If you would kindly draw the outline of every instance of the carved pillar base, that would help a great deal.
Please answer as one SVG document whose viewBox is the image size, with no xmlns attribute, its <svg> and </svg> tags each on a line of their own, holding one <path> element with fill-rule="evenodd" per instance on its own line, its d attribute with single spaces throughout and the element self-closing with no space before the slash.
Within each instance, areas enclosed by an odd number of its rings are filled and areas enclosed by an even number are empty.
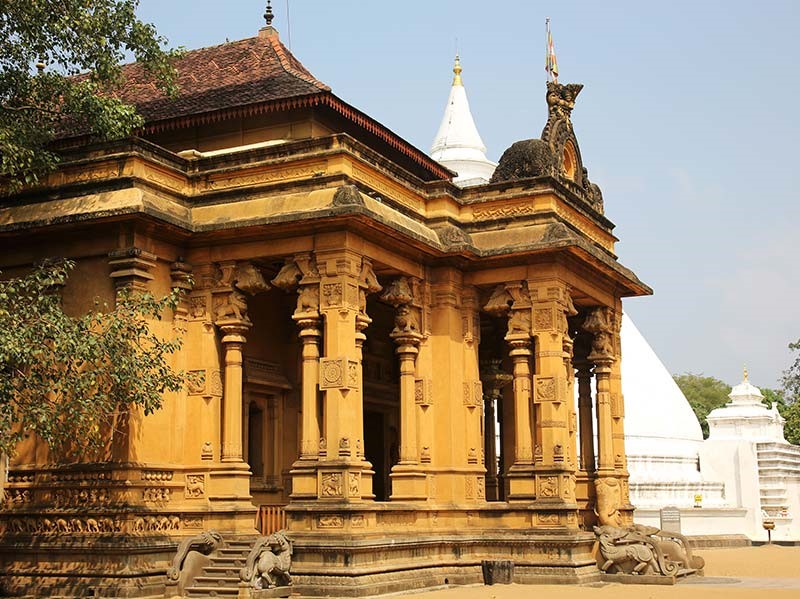
<svg viewBox="0 0 800 599">
<path fill-rule="evenodd" d="M 392 489 L 391 500 L 394 501 L 402 500 L 406 501 L 411 500 L 426 500 L 428 496 L 427 475 L 420 471 L 419 465 L 409 465 L 397 464 L 392 469 L 390 476 L 392 483 Z"/>
<path fill-rule="evenodd" d="M 508 470 L 505 476 L 507 484 L 508 493 L 507 497 L 508 501 L 529 501 L 536 498 L 536 490 L 535 483 L 534 466 L 530 464 L 514 464 Z"/>
</svg>

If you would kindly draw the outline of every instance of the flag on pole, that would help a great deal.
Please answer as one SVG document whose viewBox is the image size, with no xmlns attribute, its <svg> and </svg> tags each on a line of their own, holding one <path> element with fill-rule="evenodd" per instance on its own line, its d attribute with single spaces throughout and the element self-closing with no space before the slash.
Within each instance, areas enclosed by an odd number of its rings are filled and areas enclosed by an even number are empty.
<svg viewBox="0 0 800 599">
<path fill-rule="evenodd" d="M 547 39 L 546 60 L 545 69 L 549 76 L 552 77 L 552 80 L 557 83 L 558 75 L 558 66 L 553 41 L 550 29 L 550 20 L 548 16 L 546 20 L 546 35 Z"/>
</svg>

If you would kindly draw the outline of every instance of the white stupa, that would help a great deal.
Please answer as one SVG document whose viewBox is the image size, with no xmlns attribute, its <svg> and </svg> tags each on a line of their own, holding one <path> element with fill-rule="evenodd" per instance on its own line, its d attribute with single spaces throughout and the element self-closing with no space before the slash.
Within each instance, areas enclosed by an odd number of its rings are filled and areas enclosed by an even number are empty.
<svg viewBox="0 0 800 599">
<path fill-rule="evenodd" d="M 668 506 L 691 509 L 698 501 L 705 506 L 725 506 L 724 485 L 720 482 L 705 480 L 699 468 L 699 453 L 703 443 L 702 430 L 693 410 L 668 371 L 627 314 L 623 314 L 621 331 L 622 355 L 622 382 L 625 405 L 625 439 L 630 477 L 631 502 L 640 510 L 653 510 Z"/>
<path fill-rule="evenodd" d="M 464 187 L 483 184 L 489 181 L 497 165 L 486 157 L 486 148 L 479 134 L 470 110 L 465 88 L 462 81 L 460 60 L 457 54 L 455 59 L 453 83 L 442 120 L 437 134 L 433 142 L 430 153 L 432 158 L 458 174 L 454 181 L 457 185 Z"/>
</svg>

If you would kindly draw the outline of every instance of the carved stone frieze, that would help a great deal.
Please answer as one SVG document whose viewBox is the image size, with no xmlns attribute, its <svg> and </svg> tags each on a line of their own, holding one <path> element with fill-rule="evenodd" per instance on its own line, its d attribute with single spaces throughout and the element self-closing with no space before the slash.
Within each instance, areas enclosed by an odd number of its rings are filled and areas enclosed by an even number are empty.
<svg viewBox="0 0 800 599">
<path fill-rule="evenodd" d="M 342 357 L 340 358 L 320 358 L 320 370 L 319 385 L 321 390 L 334 389 L 339 389 L 343 390 L 352 389 L 358 389 L 360 385 L 360 380 L 357 361 Z"/>
<path fill-rule="evenodd" d="M 196 474 L 185 474 L 185 497 L 188 499 L 195 499 L 202 498 L 205 494 L 206 478 L 204 474 L 200 473 Z"/>
<path fill-rule="evenodd" d="M 548 403 L 546 402 L 563 403 L 566 399 L 566 378 L 551 376 L 534 375 L 534 403 Z"/>
<path fill-rule="evenodd" d="M 320 472 L 320 497 L 329 498 L 344 497 L 343 486 L 343 474 L 340 472 Z"/>
<path fill-rule="evenodd" d="M 415 404 L 425 407 L 432 405 L 433 401 L 432 386 L 432 380 L 428 378 L 415 380 Z"/>
<path fill-rule="evenodd" d="M 324 514 L 317 517 L 317 527 L 323 529 L 328 529 L 343 528 L 344 524 L 344 520 L 342 516 L 338 515 L 330 514 Z"/>
<path fill-rule="evenodd" d="M 174 476 L 174 471 L 168 470 L 143 470 L 141 473 L 141 480 L 152 482 L 168 482 L 173 480 Z"/>
<path fill-rule="evenodd" d="M 171 490 L 166 487 L 147 487 L 142 490 L 142 498 L 145 503 L 166 503 L 170 501 L 171 497 Z"/>
</svg>

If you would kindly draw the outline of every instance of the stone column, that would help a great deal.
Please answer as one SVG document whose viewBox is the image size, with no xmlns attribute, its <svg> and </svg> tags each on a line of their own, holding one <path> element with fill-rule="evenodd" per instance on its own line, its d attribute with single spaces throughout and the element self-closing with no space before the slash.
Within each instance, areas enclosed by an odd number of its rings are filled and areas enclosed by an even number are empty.
<svg viewBox="0 0 800 599">
<path fill-rule="evenodd" d="M 497 443 L 497 431 L 496 427 L 497 413 L 497 405 L 502 395 L 502 389 L 512 382 L 514 376 L 502 371 L 500 360 L 492 360 L 486 364 L 481 373 L 481 378 L 485 392 L 484 397 L 485 406 L 484 421 L 484 445 L 485 465 L 487 469 L 486 480 L 486 500 L 498 501 L 501 497 L 498 481 Z"/>
<path fill-rule="evenodd" d="M 497 286 L 483 310 L 495 316 L 508 315 L 508 328 L 505 339 L 509 346 L 513 370 L 514 426 L 515 433 L 514 462 L 508 469 L 507 476 L 508 480 L 509 500 L 529 500 L 535 498 L 535 488 L 533 470 L 534 463 L 531 400 L 531 378 L 530 361 L 532 353 L 531 322 L 531 302 L 526 282 L 515 282 Z"/>
<path fill-rule="evenodd" d="M 397 345 L 396 353 L 399 359 L 400 389 L 400 460 L 392 469 L 390 476 L 392 480 L 392 500 L 419 500 L 427 498 L 426 477 L 420 466 L 420 455 L 418 441 L 418 432 L 416 392 L 416 359 L 422 339 L 419 310 L 413 303 L 414 299 L 411 282 L 405 277 L 401 277 L 391 282 L 380 299 L 396 308 L 395 326 L 390 335 Z"/>
<path fill-rule="evenodd" d="M 596 378 L 596 408 L 598 447 L 597 477 L 595 481 L 596 497 L 596 511 L 599 523 L 603 525 L 622 526 L 624 519 L 620 509 L 623 505 L 621 484 L 615 468 L 611 400 L 611 367 L 615 359 L 615 353 L 613 345 L 613 315 L 611 309 L 604 307 L 597 307 L 588 312 L 582 328 L 592 334 L 592 351 L 587 358 L 595 363 L 594 373 Z"/>
<path fill-rule="evenodd" d="M 614 352 L 614 360 L 611 365 L 610 386 L 610 402 L 612 437 L 612 444 L 614 459 L 614 467 L 620 482 L 620 489 L 624 524 L 629 525 L 633 523 L 633 514 L 634 506 L 630 505 L 626 451 L 625 446 L 624 422 L 625 406 L 622 388 L 621 361 L 622 363 L 620 333 L 622 321 L 622 309 L 619 301 L 615 310 L 611 312 L 612 326 L 612 337 Z"/>
<path fill-rule="evenodd" d="M 572 302 L 570 290 L 560 280 L 528 280 L 533 307 L 532 326 L 536 342 L 534 386 L 534 401 L 537 417 L 535 422 L 537 439 L 537 446 L 534 455 L 536 478 L 536 499 L 539 504 L 562 510 L 558 519 L 559 525 L 577 528 L 576 475 L 577 471 L 574 405 L 574 400 L 568 380 L 574 377 L 571 361 L 572 342 L 569 336 L 568 318 L 577 313 Z M 547 522 L 546 515 L 537 515 L 543 525 Z"/>
<path fill-rule="evenodd" d="M 581 449 L 580 454 L 580 469 L 588 473 L 593 473 L 595 469 L 594 432 L 593 422 L 591 389 L 592 365 L 589 361 L 582 361 L 574 363 L 577 372 L 578 390 L 579 424 Z"/>
<path fill-rule="evenodd" d="M 320 355 L 319 346 L 321 335 L 319 318 L 296 319 L 300 330 L 299 336 L 302 344 L 302 378 L 301 401 L 302 416 L 301 429 L 301 460 L 310 460 L 314 461 L 318 459 L 319 440 L 321 435 L 318 414 L 318 395 L 319 363 Z"/>
<path fill-rule="evenodd" d="M 362 382 L 360 361 L 359 334 L 363 331 L 362 306 L 365 302 L 365 290 L 380 288 L 369 261 L 364 261 L 358 253 L 345 247 L 347 240 L 335 235 L 317 238 L 319 248 L 315 253 L 321 279 L 320 290 L 320 310 L 324 319 L 324 356 L 320 358 L 320 387 L 323 393 L 323 415 L 318 470 L 317 498 L 323 500 L 353 502 L 372 497 L 372 466 L 363 459 L 363 411 Z"/>
<path fill-rule="evenodd" d="M 467 464 L 469 483 L 466 489 L 466 499 L 481 502 L 486 501 L 486 489 L 484 459 L 485 440 L 482 435 L 483 427 L 484 394 L 480 373 L 478 350 L 481 336 L 479 311 L 480 307 L 477 289 L 472 286 L 463 286 L 461 308 L 463 368 L 465 379 L 463 390 L 463 401 L 465 408 L 465 438 L 467 450 Z M 475 488 L 472 494 L 470 487 Z M 475 481 L 473 487 L 471 480 Z"/>
<path fill-rule="evenodd" d="M 297 303 L 292 318 L 298 326 L 300 340 L 302 345 L 301 400 L 302 417 L 301 422 L 301 446 L 300 461 L 305 462 L 318 460 L 319 439 L 321 435 L 318 414 L 318 398 L 321 321 L 319 309 L 320 278 L 315 261 L 310 253 L 303 253 L 295 256 L 285 264 L 271 283 L 275 286 L 287 292 L 297 292 Z M 297 492 L 297 485 L 293 485 L 293 492 Z"/>
<path fill-rule="evenodd" d="M 213 499 L 228 500 L 249 499 L 249 484 L 250 472 L 248 464 L 243 461 L 243 350 L 248 332 L 252 325 L 247 313 L 247 298 L 245 294 L 252 295 L 268 290 L 269 287 L 258 269 L 252 263 L 228 261 L 218 264 L 220 275 L 216 287 L 212 291 L 214 310 L 214 322 L 220 333 L 224 367 L 223 378 L 221 452 L 222 469 L 212 473 L 213 481 Z"/>
<path fill-rule="evenodd" d="M 111 251 L 108 256 L 109 260 L 110 275 L 116 291 L 117 301 L 125 294 L 135 295 L 150 292 L 150 282 L 154 280 L 157 261 L 157 256 L 138 247 L 129 247 Z M 131 462 L 133 453 L 142 453 L 135 450 L 135 443 L 141 443 L 141 438 L 156 427 L 144 427 L 144 417 L 128 417 L 114 426 L 122 427 L 124 434 L 114 434 L 111 450 L 114 461 Z M 154 421 L 163 420 L 172 406 L 165 404 L 165 408 L 149 416 L 150 424 Z M 163 331 L 163 323 L 151 318 L 147 323 L 152 331 L 159 333 Z M 131 412 L 143 416 L 142 409 L 132 405 Z"/>
<path fill-rule="evenodd" d="M 244 345 L 246 341 L 246 334 L 252 325 L 249 321 L 242 319 L 229 319 L 216 321 L 221 333 L 221 342 L 224 354 L 223 429 L 222 427 L 222 462 L 230 462 L 239 463 L 243 461 L 243 436 L 242 425 L 243 419 L 242 354 Z"/>
</svg>

